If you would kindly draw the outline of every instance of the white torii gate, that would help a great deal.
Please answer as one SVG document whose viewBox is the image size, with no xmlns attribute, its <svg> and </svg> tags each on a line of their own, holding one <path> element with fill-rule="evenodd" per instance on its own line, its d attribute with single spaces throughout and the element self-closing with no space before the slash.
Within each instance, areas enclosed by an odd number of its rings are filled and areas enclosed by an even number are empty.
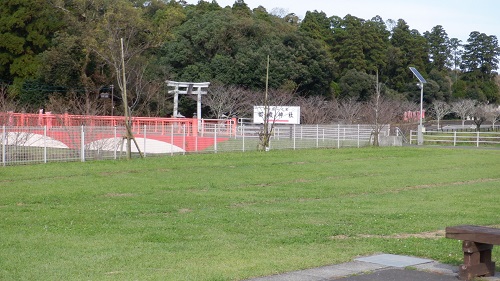
<svg viewBox="0 0 500 281">
<path fill-rule="evenodd" d="M 210 82 L 192 83 L 194 82 L 186 82 L 166 81 L 168 87 L 174 87 L 173 89 L 168 91 L 168 93 L 174 93 L 174 100 L 173 117 L 179 117 L 178 108 L 178 94 L 197 94 L 197 119 L 200 120 L 201 118 L 201 96 L 207 93 L 208 86 L 210 85 Z"/>
</svg>

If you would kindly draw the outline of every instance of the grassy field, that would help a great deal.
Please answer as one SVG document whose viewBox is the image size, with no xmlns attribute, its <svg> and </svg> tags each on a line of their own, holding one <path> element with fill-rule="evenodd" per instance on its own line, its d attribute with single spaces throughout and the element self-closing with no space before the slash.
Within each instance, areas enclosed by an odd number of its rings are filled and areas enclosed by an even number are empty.
<svg viewBox="0 0 500 281">
<path fill-rule="evenodd" d="M 462 258 L 460 242 L 442 237 L 445 226 L 461 224 L 500 225 L 500 150 L 420 148 L 363 148 L 359 149 L 334 149 L 206 154 L 144 159 L 77 163 L 58 163 L 30 166 L 0 167 L 0 280 L 241 280 L 246 278 L 349 261 L 357 256 L 383 252 L 430 258 L 446 263 L 459 264 Z M 500 247 L 495 247 L 493 259 L 500 260 Z"/>
</svg>

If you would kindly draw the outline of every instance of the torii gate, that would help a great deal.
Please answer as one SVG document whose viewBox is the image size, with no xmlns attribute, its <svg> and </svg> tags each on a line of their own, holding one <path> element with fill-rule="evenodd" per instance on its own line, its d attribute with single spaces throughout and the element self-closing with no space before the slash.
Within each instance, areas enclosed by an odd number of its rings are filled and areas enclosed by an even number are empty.
<svg viewBox="0 0 500 281">
<path fill-rule="evenodd" d="M 173 117 L 179 117 L 178 108 L 178 94 L 197 94 L 197 119 L 200 120 L 201 118 L 201 95 L 207 94 L 207 89 L 211 82 L 192 83 L 194 82 L 186 82 L 166 81 L 168 87 L 174 87 L 174 89 L 167 92 L 174 94 L 174 100 Z"/>
</svg>

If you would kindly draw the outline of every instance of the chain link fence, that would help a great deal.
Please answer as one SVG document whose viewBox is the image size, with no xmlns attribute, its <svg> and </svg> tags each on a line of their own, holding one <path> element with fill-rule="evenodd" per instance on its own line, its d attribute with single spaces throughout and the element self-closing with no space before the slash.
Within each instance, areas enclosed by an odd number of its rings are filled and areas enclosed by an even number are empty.
<svg viewBox="0 0 500 281">
<path fill-rule="evenodd" d="M 44 126 L 21 127 L 15 126 L 2 126 L 0 131 L 1 145 L 1 162 L 2 166 L 63 161 L 82 161 L 108 159 L 119 159 L 125 156 L 126 142 L 124 126 L 54 126 L 50 127 Z M 134 129 L 135 142 L 131 144 L 133 157 L 139 157 L 139 151 L 146 157 L 184 154 L 189 153 L 213 153 L 235 151 L 257 151 L 262 125 L 235 125 L 227 123 L 205 125 L 202 130 L 194 131 L 182 124 L 174 124 L 163 126 L 144 125 Z M 360 147 L 369 145 L 372 137 L 372 128 L 368 125 L 282 125 L 274 127 L 271 133 L 270 149 L 338 148 L 345 147 Z M 389 135 L 388 127 L 381 135 Z"/>
</svg>

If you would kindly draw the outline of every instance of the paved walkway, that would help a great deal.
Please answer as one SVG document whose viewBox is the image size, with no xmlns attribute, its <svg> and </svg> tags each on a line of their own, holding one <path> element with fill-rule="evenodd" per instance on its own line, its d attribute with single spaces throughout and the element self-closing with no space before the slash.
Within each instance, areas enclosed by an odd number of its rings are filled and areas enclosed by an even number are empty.
<svg viewBox="0 0 500 281">
<path fill-rule="evenodd" d="M 458 281 L 457 277 L 458 267 L 449 265 L 442 264 L 432 260 L 413 257 L 385 254 L 359 258 L 351 262 L 292 272 L 276 275 L 250 279 L 246 281 L 326 281 L 330 280 L 349 281 Z M 495 277 L 482 278 L 481 280 L 488 281 L 500 281 L 500 273 L 496 273 Z"/>
</svg>

